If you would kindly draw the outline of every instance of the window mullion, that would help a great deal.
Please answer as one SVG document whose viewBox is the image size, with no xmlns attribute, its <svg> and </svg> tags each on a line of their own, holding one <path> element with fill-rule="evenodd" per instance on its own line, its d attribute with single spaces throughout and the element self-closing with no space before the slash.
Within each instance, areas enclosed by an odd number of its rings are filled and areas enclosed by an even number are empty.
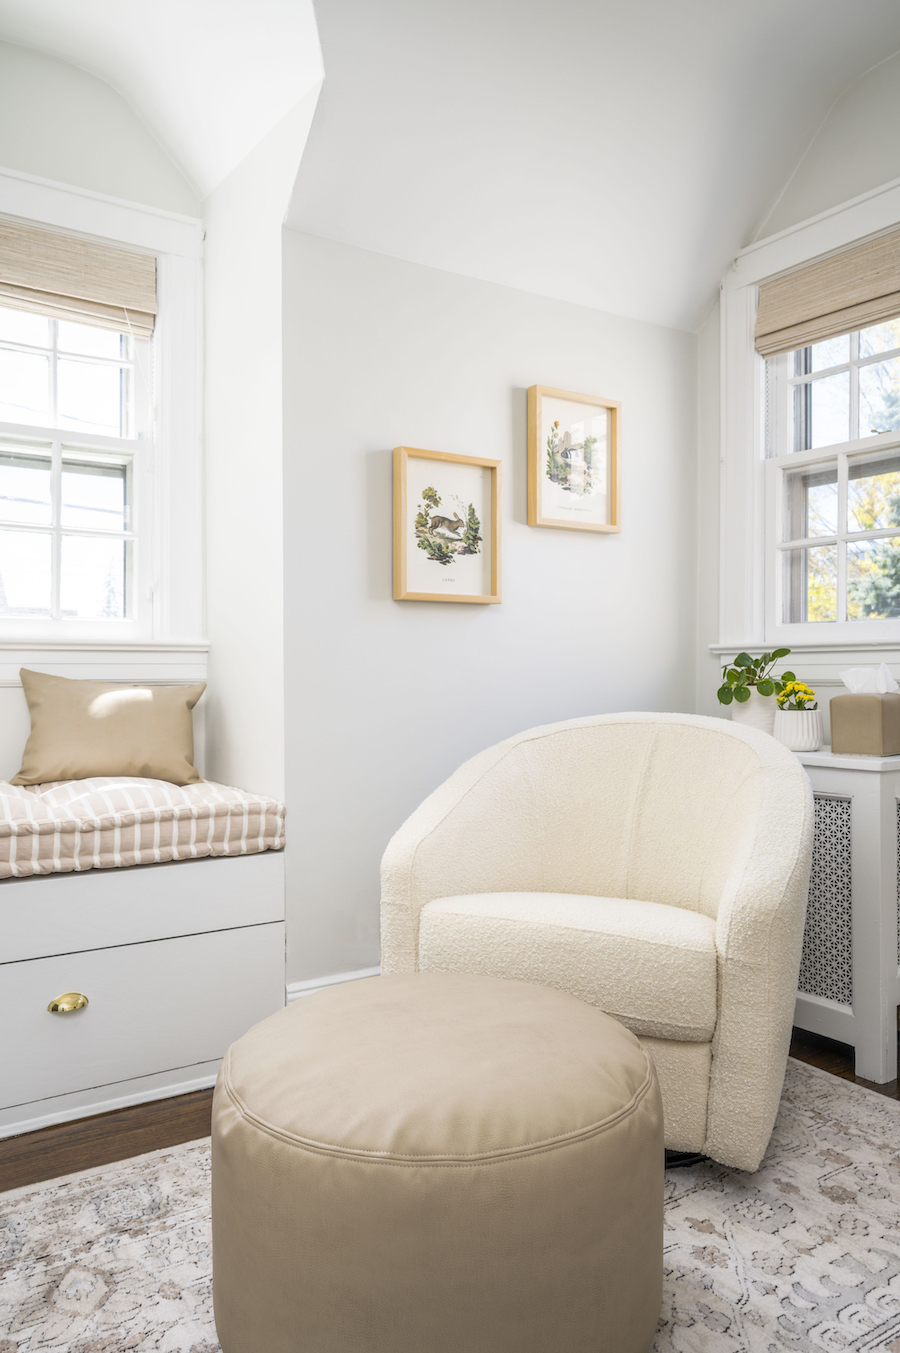
<svg viewBox="0 0 900 1353">
<path fill-rule="evenodd" d="M 51 319 L 50 324 L 51 337 L 50 368 L 49 376 L 50 384 L 49 394 L 50 398 L 51 425 L 55 427 L 59 427 L 58 410 L 58 321 Z"/>
<path fill-rule="evenodd" d="M 859 332 L 852 332 L 850 336 L 850 375 L 849 388 L 850 410 L 850 440 L 856 440 L 859 436 Z"/>
<path fill-rule="evenodd" d="M 837 597 L 836 615 L 839 623 L 847 620 L 847 544 L 846 540 L 848 520 L 848 456 L 840 452 L 837 459 L 838 481 Z"/>
<path fill-rule="evenodd" d="M 61 560 L 61 500 L 62 448 L 61 441 L 55 439 L 52 445 L 51 480 L 52 537 L 51 613 L 52 618 L 58 620 L 61 616 L 60 594 Z"/>
<path fill-rule="evenodd" d="M 789 392 L 786 355 L 780 354 L 768 362 L 767 369 L 766 446 L 766 457 L 771 458 L 779 458 L 786 454 L 790 446 Z"/>
</svg>

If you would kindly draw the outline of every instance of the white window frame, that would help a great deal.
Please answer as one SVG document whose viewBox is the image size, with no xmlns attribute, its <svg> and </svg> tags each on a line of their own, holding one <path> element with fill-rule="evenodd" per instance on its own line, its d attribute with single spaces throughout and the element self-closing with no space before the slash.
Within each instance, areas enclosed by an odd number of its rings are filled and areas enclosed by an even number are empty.
<svg viewBox="0 0 900 1353">
<path fill-rule="evenodd" d="M 851 460 L 863 457 L 868 463 L 881 457 L 895 458 L 900 447 L 900 433 L 895 432 L 841 443 L 825 448 L 768 458 L 765 465 L 766 491 L 766 644 L 771 639 L 773 646 L 795 648 L 811 640 L 836 646 L 858 642 L 897 642 L 900 638 L 900 619 L 864 620 L 839 619 L 834 622 L 811 622 L 789 623 L 784 621 L 784 571 L 781 558 L 786 550 L 808 546 L 812 548 L 848 541 L 900 537 L 900 526 L 861 533 L 852 533 L 846 520 L 848 466 Z M 821 535 L 802 540 L 789 537 L 785 529 L 784 478 L 786 472 L 803 468 L 832 467 L 837 469 L 839 496 L 838 529 L 834 536 Z M 837 562 L 839 605 L 846 588 L 846 563 L 844 551 L 839 548 Z"/>
<path fill-rule="evenodd" d="M 50 534 L 52 555 L 51 617 L 0 617 L 0 637 L 28 637 L 46 631 L 59 640 L 134 636 L 139 639 L 152 636 L 152 616 L 149 565 L 153 520 L 153 342 L 131 340 L 141 345 L 132 349 L 131 367 L 133 432 L 138 436 L 115 438 L 63 429 L 55 422 L 43 426 L 0 421 L 0 449 L 50 453 L 52 483 L 52 519 L 49 525 L 16 522 L 10 529 L 41 535 Z M 60 481 L 64 459 L 78 459 L 86 457 L 127 468 L 126 528 L 113 534 L 131 545 L 126 573 L 125 620 L 85 619 L 59 616 L 61 571 L 60 556 L 62 537 L 75 535 L 96 536 L 97 531 L 63 528 L 60 518 Z M 32 345 L 3 343 L 3 348 L 47 352 L 50 362 L 51 413 L 55 413 L 58 357 L 58 321 L 50 319 L 52 343 L 38 350 Z M 115 359 L 102 359 L 106 365 L 115 365 Z"/>
<path fill-rule="evenodd" d="M 766 457 L 766 361 L 756 352 L 753 332 L 761 283 L 868 238 L 896 229 L 900 221 L 900 179 L 895 181 L 742 250 L 722 284 L 720 345 L 721 375 L 720 586 L 719 642 L 711 651 L 726 656 L 740 650 L 789 646 L 794 651 L 839 654 L 873 652 L 890 659 L 893 650 L 900 660 L 900 620 L 854 621 L 785 625 L 781 619 L 778 572 L 772 543 L 778 539 L 780 509 L 777 464 Z M 898 446 L 898 435 L 892 432 L 785 457 L 795 467 L 858 450 L 877 451 Z"/>
<path fill-rule="evenodd" d="M 179 645 L 196 650 L 204 631 L 203 580 L 201 420 L 202 225 L 201 221 L 48 182 L 0 168 L 0 216 L 156 255 L 159 310 L 153 341 L 151 407 L 146 439 L 125 441 L 56 430 L 50 434 L 33 426 L 2 424 L 3 438 L 80 447 L 132 456 L 136 538 L 133 615 L 125 620 L 0 618 L 0 644 L 5 649 L 18 645 L 31 651 L 49 646 L 136 648 Z"/>
<path fill-rule="evenodd" d="M 864 356 L 859 356 L 859 331 L 853 331 L 849 336 L 849 357 L 847 361 L 798 376 L 790 373 L 788 367 L 792 353 L 784 353 L 769 359 L 766 364 L 767 398 L 767 451 L 769 458 L 805 454 L 793 450 L 793 391 L 801 385 L 813 385 L 818 381 L 846 372 L 849 376 L 849 410 L 848 431 L 853 435 L 848 440 L 868 441 L 882 434 L 869 432 L 863 439 L 859 434 L 859 373 L 864 368 L 897 358 L 900 354 L 900 347 Z M 815 448 L 821 454 L 826 448 Z M 835 445 L 847 445 L 843 442 Z"/>
<path fill-rule="evenodd" d="M 50 536 L 53 557 L 51 617 L 0 617 L 0 638 L 21 638 L 25 641 L 46 634 L 59 641 L 132 636 L 139 639 L 150 636 L 152 628 L 151 602 L 145 580 L 147 567 L 143 559 L 152 534 L 152 443 L 66 432 L 62 434 L 28 426 L 0 423 L 0 451 L 18 450 L 50 456 L 53 491 L 52 521 L 48 524 L 16 523 L 5 529 Z M 63 527 L 60 520 L 60 480 L 64 461 L 83 458 L 127 468 L 126 528 L 110 534 L 131 544 L 130 564 L 126 576 L 126 620 L 86 620 L 59 616 L 60 552 L 63 536 L 98 536 L 98 531 Z"/>
</svg>

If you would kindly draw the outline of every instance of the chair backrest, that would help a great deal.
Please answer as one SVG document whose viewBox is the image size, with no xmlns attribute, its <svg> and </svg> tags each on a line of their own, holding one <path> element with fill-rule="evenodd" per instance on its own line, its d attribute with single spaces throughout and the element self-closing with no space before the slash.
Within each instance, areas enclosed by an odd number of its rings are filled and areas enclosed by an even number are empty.
<svg viewBox="0 0 900 1353">
<path fill-rule="evenodd" d="M 482 775 L 475 794 L 484 801 L 516 800 L 528 810 L 530 842 L 520 863 L 536 890 L 641 899 L 679 906 L 714 917 L 736 854 L 754 832 L 763 802 L 783 799 L 785 812 L 798 811 L 798 832 L 802 825 L 805 793 L 796 757 L 770 737 L 723 720 L 695 716 L 636 713 L 594 717 L 527 731 L 501 745 L 507 749 Z"/>
</svg>

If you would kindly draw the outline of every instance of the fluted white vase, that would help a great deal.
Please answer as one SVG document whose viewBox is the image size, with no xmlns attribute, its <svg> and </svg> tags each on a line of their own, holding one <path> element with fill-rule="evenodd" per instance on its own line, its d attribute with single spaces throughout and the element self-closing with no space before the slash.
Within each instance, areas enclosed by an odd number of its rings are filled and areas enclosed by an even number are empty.
<svg viewBox="0 0 900 1353">
<path fill-rule="evenodd" d="M 819 750 L 823 746 L 824 738 L 822 716 L 820 710 L 786 710 L 778 709 L 775 716 L 774 737 L 795 752 L 810 752 Z"/>
<path fill-rule="evenodd" d="M 733 721 L 745 724 L 772 735 L 774 728 L 777 706 L 774 694 L 768 697 L 760 695 L 756 688 L 752 686 L 749 700 L 743 703 L 733 702 L 731 706 L 731 717 Z"/>
</svg>

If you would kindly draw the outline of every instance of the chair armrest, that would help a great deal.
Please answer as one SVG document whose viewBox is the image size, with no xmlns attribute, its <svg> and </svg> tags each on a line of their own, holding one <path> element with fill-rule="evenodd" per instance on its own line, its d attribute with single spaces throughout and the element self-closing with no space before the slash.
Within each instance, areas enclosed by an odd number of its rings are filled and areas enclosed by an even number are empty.
<svg viewBox="0 0 900 1353">
<path fill-rule="evenodd" d="M 747 1170 L 756 1170 L 770 1138 L 780 1100 L 792 1026 L 806 910 L 814 828 L 814 805 L 810 781 L 798 762 L 794 783 L 786 788 L 782 773 L 777 794 L 763 791 L 761 809 L 732 867 L 718 912 L 716 934 L 718 956 L 719 1012 L 714 1040 L 705 1152 L 719 1161 Z"/>
<path fill-rule="evenodd" d="M 537 891 L 542 889 L 539 822 L 536 793 L 528 766 L 527 751 L 516 738 L 485 750 L 464 764 L 429 796 L 403 824 L 388 844 L 381 867 L 382 972 L 416 971 L 419 913 L 426 903 L 437 898 L 499 891 Z"/>
</svg>

